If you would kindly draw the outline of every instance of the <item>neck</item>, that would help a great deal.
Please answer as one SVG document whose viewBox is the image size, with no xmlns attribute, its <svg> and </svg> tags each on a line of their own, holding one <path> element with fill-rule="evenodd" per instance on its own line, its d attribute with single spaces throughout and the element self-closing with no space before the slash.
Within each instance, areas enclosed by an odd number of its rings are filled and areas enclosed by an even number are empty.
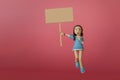
<svg viewBox="0 0 120 80">
<path fill-rule="evenodd" d="M 80 36 L 80 34 L 75 35 L 78 36 Z"/>
</svg>

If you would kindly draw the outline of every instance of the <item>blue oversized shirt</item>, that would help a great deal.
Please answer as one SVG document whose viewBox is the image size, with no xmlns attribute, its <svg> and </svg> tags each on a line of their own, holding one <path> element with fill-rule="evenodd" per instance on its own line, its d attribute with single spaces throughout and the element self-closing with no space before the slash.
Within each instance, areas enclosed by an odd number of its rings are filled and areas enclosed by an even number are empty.
<svg viewBox="0 0 120 80">
<path fill-rule="evenodd" d="M 80 41 L 76 35 L 75 37 L 75 42 L 74 40 L 73 50 L 83 50 L 84 49 L 83 46 L 82 41 L 83 43 L 84 39 L 83 37 L 80 37 Z M 70 34 L 68 37 L 72 39 L 74 39 L 73 35 Z"/>
</svg>

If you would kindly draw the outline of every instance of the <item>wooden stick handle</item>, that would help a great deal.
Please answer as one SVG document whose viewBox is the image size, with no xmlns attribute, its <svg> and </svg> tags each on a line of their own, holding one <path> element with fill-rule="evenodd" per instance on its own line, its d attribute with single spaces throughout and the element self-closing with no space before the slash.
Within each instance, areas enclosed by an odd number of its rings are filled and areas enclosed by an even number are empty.
<svg viewBox="0 0 120 80">
<path fill-rule="evenodd" d="M 60 47 L 62 47 L 62 36 L 60 34 Z M 59 32 L 61 32 L 61 23 L 59 23 Z"/>
</svg>

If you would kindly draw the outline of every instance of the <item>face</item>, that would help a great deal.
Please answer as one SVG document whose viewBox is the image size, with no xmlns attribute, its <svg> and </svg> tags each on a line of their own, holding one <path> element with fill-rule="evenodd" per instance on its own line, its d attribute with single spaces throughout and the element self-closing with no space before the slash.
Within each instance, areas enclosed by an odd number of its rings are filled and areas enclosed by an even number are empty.
<svg viewBox="0 0 120 80">
<path fill-rule="evenodd" d="M 74 32 L 76 35 L 80 35 L 81 33 L 81 27 L 77 26 L 76 26 L 74 30 Z"/>
</svg>

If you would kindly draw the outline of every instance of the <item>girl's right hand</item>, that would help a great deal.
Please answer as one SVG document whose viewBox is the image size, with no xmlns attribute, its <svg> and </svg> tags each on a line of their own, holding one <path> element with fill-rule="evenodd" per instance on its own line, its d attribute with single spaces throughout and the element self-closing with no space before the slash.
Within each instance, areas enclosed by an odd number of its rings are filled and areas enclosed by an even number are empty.
<svg viewBox="0 0 120 80">
<path fill-rule="evenodd" d="M 60 33 L 61 36 L 65 35 L 65 33 L 61 32 Z"/>
</svg>

